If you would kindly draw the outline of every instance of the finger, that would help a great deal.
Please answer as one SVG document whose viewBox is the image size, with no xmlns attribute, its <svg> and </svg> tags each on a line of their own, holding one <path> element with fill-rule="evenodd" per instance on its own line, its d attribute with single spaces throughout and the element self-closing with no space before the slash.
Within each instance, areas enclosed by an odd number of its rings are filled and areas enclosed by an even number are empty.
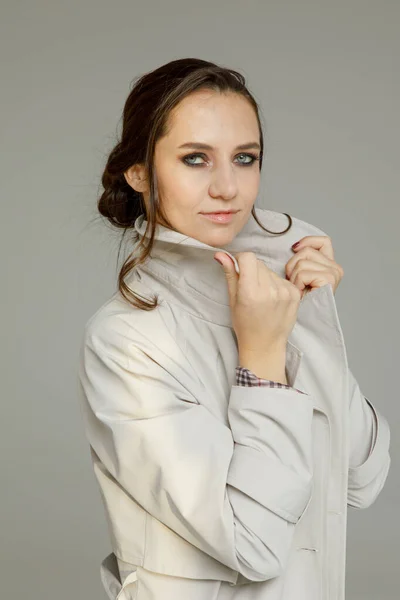
<svg viewBox="0 0 400 600">
<path fill-rule="evenodd" d="M 303 270 L 309 270 L 307 271 L 317 270 L 315 271 L 322 270 L 335 274 L 335 272 L 339 273 L 339 266 L 335 263 L 331 263 L 327 264 L 311 260 L 301 259 L 295 265 L 292 270 L 288 269 L 286 277 L 290 280 L 292 280 L 296 277 L 297 273 Z"/>
<path fill-rule="evenodd" d="M 317 264 L 325 266 L 327 268 L 332 268 L 339 267 L 335 261 L 323 255 L 316 249 L 309 247 L 303 249 L 301 253 L 297 254 L 290 258 L 285 267 L 286 274 L 290 277 L 296 265 L 301 261 L 301 263 L 306 260 L 310 262 L 314 262 Z"/>
<path fill-rule="evenodd" d="M 249 290 L 259 285 L 258 266 L 258 261 L 255 253 L 251 252 L 240 252 L 234 255 L 238 262 L 240 271 L 240 286 L 245 289 Z"/>
<path fill-rule="evenodd" d="M 323 255 L 332 260 L 334 260 L 334 252 L 331 238 L 328 236 L 306 236 L 300 239 L 296 248 L 291 247 L 296 253 L 300 250 L 306 247 L 310 247 L 316 249 Z"/>
<path fill-rule="evenodd" d="M 335 277 L 332 272 L 328 272 L 324 270 L 300 270 L 297 274 L 291 281 L 301 292 L 306 286 L 310 286 L 312 289 L 321 287 L 326 284 L 331 283 L 333 287 L 336 282 Z"/>
</svg>

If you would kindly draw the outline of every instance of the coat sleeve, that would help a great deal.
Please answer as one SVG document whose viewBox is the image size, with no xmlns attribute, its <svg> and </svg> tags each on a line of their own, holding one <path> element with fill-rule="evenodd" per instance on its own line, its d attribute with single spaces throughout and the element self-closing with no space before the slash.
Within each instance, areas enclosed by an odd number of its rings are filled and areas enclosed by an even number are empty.
<svg viewBox="0 0 400 600">
<path fill-rule="evenodd" d="M 142 345 L 142 339 L 130 328 L 117 336 L 115 329 L 108 327 L 106 333 L 87 332 L 81 348 L 79 377 L 83 393 L 82 398 L 86 437 L 107 470 L 145 510 L 190 543 L 251 581 L 267 580 L 281 574 L 285 567 L 296 524 L 311 501 L 313 467 L 311 434 L 313 405 L 312 398 L 293 389 L 280 388 L 231 386 L 228 410 L 229 427 L 206 409 L 176 378 L 173 349 L 168 356 L 150 351 L 152 342 Z"/>
<path fill-rule="evenodd" d="M 355 508 L 367 508 L 374 502 L 382 489 L 387 478 L 391 460 L 389 452 L 390 442 L 390 428 L 387 420 L 372 402 L 363 395 L 353 374 L 349 368 L 350 428 L 350 451 L 348 477 L 348 491 L 347 504 Z"/>
<path fill-rule="evenodd" d="M 235 378 L 236 385 L 252 387 L 253 386 L 260 386 L 281 388 L 294 389 L 299 393 L 304 394 L 306 393 L 290 385 L 268 379 L 258 377 L 254 372 L 245 367 L 237 366 L 236 369 L 236 380 Z"/>
</svg>

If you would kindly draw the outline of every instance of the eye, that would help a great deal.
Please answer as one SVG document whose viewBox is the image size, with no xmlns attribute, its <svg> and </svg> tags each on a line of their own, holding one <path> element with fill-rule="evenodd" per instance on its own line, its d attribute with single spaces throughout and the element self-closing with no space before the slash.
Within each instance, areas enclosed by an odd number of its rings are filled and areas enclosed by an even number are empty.
<svg viewBox="0 0 400 600">
<path fill-rule="evenodd" d="M 259 157 L 254 154 L 250 153 L 243 153 L 237 156 L 241 156 L 244 157 L 251 159 L 247 162 L 240 163 L 247 166 L 248 165 L 252 165 L 255 161 L 259 160 Z"/>
<path fill-rule="evenodd" d="M 188 162 L 192 159 L 194 159 L 198 157 L 203 157 L 204 155 L 200 153 L 196 153 L 196 154 L 187 155 L 182 159 L 184 163 L 190 166 L 196 166 L 200 163 L 196 163 Z"/>
<path fill-rule="evenodd" d="M 202 158 L 206 156 L 202 153 L 194 153 L 181 158 L 185 165 L 197 167 L 204 163 L 197 163 L 191 162 L 190 163 L 191 159 Z M 243 166 L 251 166 L 255 161 L 259 161 L 260 157 L 254 154 L 250 153 L 242 153 L 237 156 L 240 157 L 244 157 L 251 160 L 244 162 L 239 161 L 239 164 Z"/>
</svg>

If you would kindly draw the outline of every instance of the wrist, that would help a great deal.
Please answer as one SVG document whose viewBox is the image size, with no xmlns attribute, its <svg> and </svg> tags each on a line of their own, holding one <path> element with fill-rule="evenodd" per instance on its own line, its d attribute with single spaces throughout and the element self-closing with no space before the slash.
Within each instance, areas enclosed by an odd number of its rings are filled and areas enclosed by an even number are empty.
<svg viewBox="0 0 400 600">
<path fill-rule="evenodd" d="M 286 348 L 278 351 L 263 353 L 251 351 L 241 351 L 239 354 L 239 366 L 249 369 L 253 373 L 259 378 L 266 379 L 277 382 L 288 384 L 286 374 Z"/>
</svg>

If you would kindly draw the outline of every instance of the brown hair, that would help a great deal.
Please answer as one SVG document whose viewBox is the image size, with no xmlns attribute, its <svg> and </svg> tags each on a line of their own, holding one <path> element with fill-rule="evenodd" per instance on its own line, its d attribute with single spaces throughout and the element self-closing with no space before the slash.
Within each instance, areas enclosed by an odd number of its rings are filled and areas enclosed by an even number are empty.
<svg viewBox="0 0 400 600">
<path fill-rule="evenodd" d="M 246 98 L 254 108 L 259 126 L 261 148 L 259 166 L 261 171 L 263 151 L 263 135 L 257 103 L 245 84 L 245 78 L 241 73 L 204 60 L 193 58 L 183 58 L 165 64 L 139 78 L 126 99 L 122 115 L 123 123 L 120 139 L 109 155 L 101 180 L 104 190 L 98 201 L 98 210 L 113 226 L 124 229 L 121 243 L 126 232 L 133 229 L 134 223 L 138 216 L 145 213 L 148 224 L 146 231 L 150 229 L 150 238 L 143 236 L 136 248 L 143 251 L 136 256 L 134 251 L 130 254 L 123 264 L 118 276 L 118 289 L 125 299 L 134 306 L 146 310 L 152 310 L 158 306 L 158 295 L 155 296 L 153 303 L 149 303 L 132 292 L 125 282 L 126 275 L 138 265 L 145 262 L 152 249 L 158 214 L 173 229 L 162 209 L 162 205 L 159 201 L 153 163 L 155 143 L 167 133 L 168 117 L 172 109 L 185 97 L 199 88 L 240 94 Z M 136 191 L 127 183 L 124 174 L 134 164 L 144 164 L 150 185 L 148 215 L 141 193 Z M 259 226 L 269 233 L 280 235 L 289 230 L 292 224 L 291 216 L 285 213 L 289 220 L 289 226 L 282 232 L 269 231 L 258 221 L 253 205 L 252 214 Z M 139 235 L 135 232 L 136 241 Z"/>
</svg>

